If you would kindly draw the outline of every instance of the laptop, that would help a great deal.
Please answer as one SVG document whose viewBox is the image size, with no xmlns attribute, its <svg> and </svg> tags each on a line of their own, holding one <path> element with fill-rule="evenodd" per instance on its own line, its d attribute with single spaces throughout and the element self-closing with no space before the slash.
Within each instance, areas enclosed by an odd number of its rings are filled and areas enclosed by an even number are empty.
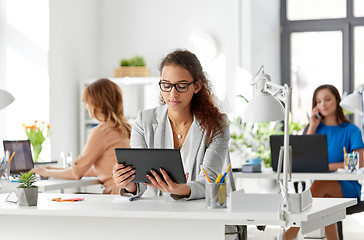
<svg viewBox="0 0 364 240">
<path fill-rule="evenodd" d="M 289 144 L 292 149 L 292 172 L 298 172 L 302 173 L 307 172 L 311 173 L 316 172 L 329 172 L 328 154 L 327 145 L 327 140 L 326 135 L 289 135 Z M 284 135 L 271 135 L 270 138 L 271 155 L 273 171 L 277 171 L 279 156 L 280 147 L 283 146 Z"/>
<path fill-rule="evenodd" d="M 10 155 L 14 152 L 15 152 L 14 159 L 11 161 L 10 166 L 10 173 L 13 174 L 17 175 L 21 172 L 26 172 L 30 170 L 34 167 L 34 164 L 31 151 L 30 142 L 29 140 L 19 140 L 15 141 L 5 140 L 3 142 L 4 149 L 4 153 L 7 149 L 10 153 Z"/>
</svg>

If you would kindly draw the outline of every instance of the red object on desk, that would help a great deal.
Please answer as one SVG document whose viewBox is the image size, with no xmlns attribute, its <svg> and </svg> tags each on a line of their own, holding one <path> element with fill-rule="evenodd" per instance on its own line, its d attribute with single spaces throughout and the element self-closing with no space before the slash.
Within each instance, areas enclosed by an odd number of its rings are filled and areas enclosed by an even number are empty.
<svg viewBox="0 0 364 240">
<path fill-rule="evenodd" d="M 71 202 L 82 201 L 86 198 L 73 198 L 67 199 L 55 198 L 51 200 L 54 200 L 52 201 L 61 202 Z"/>
</svg>

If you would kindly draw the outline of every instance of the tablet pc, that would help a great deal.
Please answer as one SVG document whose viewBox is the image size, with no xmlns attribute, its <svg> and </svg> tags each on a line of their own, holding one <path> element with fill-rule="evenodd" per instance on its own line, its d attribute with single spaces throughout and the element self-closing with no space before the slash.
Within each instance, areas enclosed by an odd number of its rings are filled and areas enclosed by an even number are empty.
<svg viewBox="0 0 364 240">
<path fill-rule="evenodd" d="M 172 181 L 179 183 L 186 183 L 185 175 L 184 171 L 181 157 L 179 149 L 156 149 L 134 148 L 116 148 L 115 150 L 118 163 L 122 163 L 128 166 L 132 165 L 135 170 L 135 178 L 130 182 L 139 183 L 150 183 L 149 179 L 145 176 L 148 174 L 152 175 L 150 171 L 152 169 L 162 176 L 159 169 L 161 168 L 165 170 L 168 174 Z"/>
</svg>

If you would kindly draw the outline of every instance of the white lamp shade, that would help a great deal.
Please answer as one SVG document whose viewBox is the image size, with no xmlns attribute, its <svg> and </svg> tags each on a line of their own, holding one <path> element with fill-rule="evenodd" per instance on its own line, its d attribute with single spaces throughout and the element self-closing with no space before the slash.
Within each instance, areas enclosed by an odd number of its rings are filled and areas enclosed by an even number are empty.
<svg viewBox="0 0 364 240">
<path fill-rule="evenodd" d="M 13 102 L 15 99 L 10 93 L 4 90 L 0 89 L 0 110 L 4 108 Z"/>
<path fill-rule="evenodd" d="M 269 93 L 259 93 L 249 102 L 245 109 L 242 119 L 243 122 L 264 122 L 273 121 L 284 120 L 285 112 L 284 107 L 280 101 Z"/>
<path fill-rule="evenodd" d="M 362 112 L 362 102 L 361 95 L 356 91 L 352 92 L 354 93 L 348 95 L 344 98 L 342 100 L 340 103 L 340 106 L 345 109 L 349 111 L 354 113 L 357 111 Z"/>
</svg>

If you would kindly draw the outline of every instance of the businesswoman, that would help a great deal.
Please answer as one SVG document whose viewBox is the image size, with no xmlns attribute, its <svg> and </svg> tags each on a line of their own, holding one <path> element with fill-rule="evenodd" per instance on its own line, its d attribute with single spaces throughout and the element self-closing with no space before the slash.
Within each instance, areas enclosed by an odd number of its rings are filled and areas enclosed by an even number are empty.
<svg viewBox="0 0 364 240">
<path fill-rule="evenodd" d="M 329 170 L 336 170 L 339 168 L 344 168 L 344 157 L 343 146 L 348 152 L 357 151 L 359 152 L 360 165 L 362 165 L 364 144 L 363 143 L 360 129 L 345 117 L 342 109 L 339 104 L 341 100 L 338 90 L 333 85 L 320 85 L 314 92 L 312 103 L 312 112 L 309 124 L 305 130 L 305 134 L 325 134 L 327 137 L 329 164 Z M 311 187 L 312 197 L 355 198 L 360 202 L 361 192 L 361 185 L 356 181 L 314 181 Z M 338 239 L 338 236 L 336 224 L 332 224 L 325 229 L 327 240 Z M 297 235 L 299 228 L 291 228 L 286 233 L 286 239 L 292 239 Z"/>
<path fill-rule="evenodd" d="M 228 154 L 229 128 L 226 116 L 220 112 L 214 102 L 209 81 L 206 77 L 199 61 L 193 53 L 185 50 L 176 50 L 165 57 L 162 61 L 160 67 L 160 80 L 159 84 L 161 93 L 162 106 L 139 112 L 131 134 L 131 148 L 169 148 L 180 149 L 187 180 L 187 184 L 177 184 L 170 179 L 167 173 L 161 170 L 162 178 L 153 172 L 148 177 L 151 183 L 137 184 L 129 182 L 134 178 L 135 172 L 131 166 L 127 167 L 121 164 L 114 165 L 114 183 L 120 188 L 120 195 L 132 195 L 138 197 L 144 194 L 157 195 L 164 192 L 169 194 L 173 199 L 196 199 L 205 197 L 204 183 L 206 178 L 202 170 L 203 167 L 213 181 L 222 170 Z"/>
<path fill-rule="evenodd" d="M 73 163 L 71 168 L 58 169 L 41 167 L 32 169 L 33 172 L 44 177 L 49 177 L 67 179 L 79 179 L 83 176 L 97 176 L 105 188 L 103 194 L 118 194 L 120 189 L 115 185 L 112 177 L 113 171 L 113 166 L 116 164 L 115 147 L 126 148 L 130 147 L 130 139 L 131 127 L 123 114 L 123 106 L 122 93 L 120 87 L 113 82 L 107 79 L 99 79 L 86 87 L 83 93 L 83 100 L 88 111 L 91 117 L 102 123 L 92 129 L 82 153 Z"/>
</svg>

